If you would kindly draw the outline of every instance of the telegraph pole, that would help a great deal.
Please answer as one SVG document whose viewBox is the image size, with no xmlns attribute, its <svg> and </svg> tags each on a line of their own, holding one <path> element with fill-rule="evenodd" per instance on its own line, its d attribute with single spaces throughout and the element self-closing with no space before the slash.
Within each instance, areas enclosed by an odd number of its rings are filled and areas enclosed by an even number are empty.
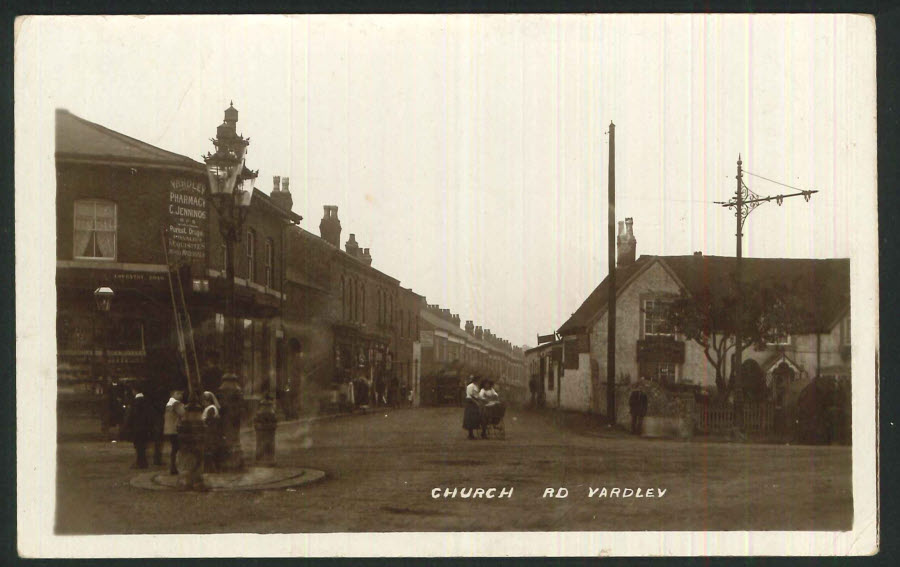
<svg viewBox="0 0 900 567">
<path fill-rule="evenodd" d="M 742 161 L 739 153 L 736 178 L 737 182 L 735 197 L 736 221 L 736 260 L 735 273 L 737 297 L 736 303 L 735 352 L 735 361 L 732 368 L 738 387 L 736 398 L 740 397 L 735 417 L 736 424 L 739 428 L 743 429 L 743 413 L 741 384 L 739 375 L 742 364 L 742 357 L 743 341 L 741 320 L 743 315 L 742 270 L 742 230 L 743 220 L 741 212 L 743 210 L 744 202 L 742 174 Z"/>
<path fill-rule="evenodd" d="M 735 273 L 737 292 L 737 298 L 735 304 L 736 313 L 735 328 L 735 361 L 732 369 L 740 390 L 740 373 L 742 364 L 743 336 L 741 323 L 743 315 L 742 264 L 742 228 L 749 214 L 763 202 L 774 201 L 780 206 L 785 198 L 803 196 L 807 202 L 817 190 L 800 190 L 796 193 L 786 194 L 764 197 L 760 197 L 751 191 L 743 181 L 743 174 L 747 173 L 752 176 L 761 178 L 784 186 L 791 187 L 743 170 L 740 154 L 737 162 L 736 191 L 733 200 L 726 202 L 716 202 L 724 207 L 735 209 L 736 225 L 736 260 Z M 739 427 L 743 425 L 742 407 L 739 403 L 736 413 L 736 420 Z"/>
<path fill-rule="evenodd" d="M 616 376 L 615 370 L 616 310 L 616 262 L 615 239 L 615 125 L 611 122 L 609 128 L 608 202 L 608 279 L 609 283 L 608 292 L 608 312 L 607 369 L 607 389 L 606 393 L 607 405 L 607 416 L 613 426 L 616 422 L 615 383 Z"/>
</svg>

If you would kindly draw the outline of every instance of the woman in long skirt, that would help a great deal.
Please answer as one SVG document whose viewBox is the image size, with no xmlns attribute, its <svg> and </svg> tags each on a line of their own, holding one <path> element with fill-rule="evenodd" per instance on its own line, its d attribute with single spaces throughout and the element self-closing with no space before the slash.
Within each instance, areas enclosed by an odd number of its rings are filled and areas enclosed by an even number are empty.
<svg viewBox="0 0 900 567">
<path fill-rule="evenodd" d="M 466 388 L 466 396 L 464 404 L 463 428 L 468 430 L 468 439 L 476 439 L 474 431 L 481 428 L 481 410 L 478 397 L 479 393 L 479 389 L 477 385 L 477 377 L 470 375 L 468 384 Z"/>
</svg>

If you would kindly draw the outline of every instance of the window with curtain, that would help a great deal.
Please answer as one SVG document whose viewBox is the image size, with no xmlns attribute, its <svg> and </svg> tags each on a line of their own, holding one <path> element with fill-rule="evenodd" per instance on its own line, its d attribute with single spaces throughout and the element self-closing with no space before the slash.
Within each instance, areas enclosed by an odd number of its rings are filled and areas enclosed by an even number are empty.
<svg viewBox="0 0 900 567">
<path fill-rule="evenodd" d="M 851 345 L 851 318 L 849 314 L 841 323 L 841 343 L 843 346 L 847 346 Z"/>
<path fill-rule="evenodd" d="M 247 233 L 246 255 L 247 263 L 247 278 L 248 282 L 254 281 L 255 269 L 255 246 L 256 234 L 254 230 L 250 229 Z"/>
<path fill-rule="evenodd" d="M 74 258 L 86 258 L 112 260 L 116 260 L 117 213 L 116 204 L 110 201 L 90 199 L 76 201 L 74 207 Z"/>
</svg>

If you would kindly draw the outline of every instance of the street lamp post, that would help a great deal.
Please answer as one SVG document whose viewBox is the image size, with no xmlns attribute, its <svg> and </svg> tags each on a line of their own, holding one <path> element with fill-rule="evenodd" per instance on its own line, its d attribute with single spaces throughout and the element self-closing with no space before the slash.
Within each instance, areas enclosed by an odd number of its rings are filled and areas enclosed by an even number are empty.
<svg viewBox="0 0 900 567">
<path fill-rule="evenodd" d="M 244 460 L 240 442 L 240 424 L 244 401 L 243 394 L 237 372 L 236 353 L 238 349 L 235 316 L 235 245 L 241 242 L 242 229 L 251 201 L 257 173 L 246 168 L 244 158 L 249 139 L 235 133 L 238 114 L 232 103 L 225 111 L 223 123 L 217 128 L 216 138 L 212 139 L 216 152 L 204 156 L 210 184 L 211 199 L 218 215 L 218 224 L 225 248 L 225 317 L 223 358 L 224 373 L 219 391 L 219 400 L 222 406 L 222 421 L 225 440 L 225 453 L 222 468 L 229 471 L 243 470 Z"/>
<path fill-rule="evenodd" d="M 111 303 L 114 296 L 114 292 L 110 287 L 103 286 L 96 289 L 93 293 L 97 311 L 103 313 L 108 313 L 111 307 Z M 106 366 L 107 362 L 107 344 L 108 335 L 106 322 L 107 316 L 104 315 L 103 332 L 101 333 L 103 337 L 101 348 L 102 349 L 101 360 L 101 366 Z"/>
<path fill-rule="evenodd" d="M 112 386 L 109 382 L 107 357 L 107 341 L 108 335 L 107 331 L 106 318 L 104 314 L 102 326 L 103 329 L 101 345 L 101 360 L 98 366 L 103 378 L 102 388 L 104 393 Z M 111 303 L 114 293 L 112 289 L 105 286 L 97 288 L 93 293 L 97 312 L 108 313 L 111 307 Z M 108 404 L 101 412 L 101 417 L 102 421 L 101 426 L 105 435 L 108 431 L 112 417 L 112 404 Z M 96 354 L 96 332 L 92 328 L 92 349 L 91 360 L 94 361 Z M 109 395 L 115 395 L 111 391 Z M 95 374 L 95 378 L 99 377 Z M 92 387 L 96 388 L 96 384 Z"/>
</svg>

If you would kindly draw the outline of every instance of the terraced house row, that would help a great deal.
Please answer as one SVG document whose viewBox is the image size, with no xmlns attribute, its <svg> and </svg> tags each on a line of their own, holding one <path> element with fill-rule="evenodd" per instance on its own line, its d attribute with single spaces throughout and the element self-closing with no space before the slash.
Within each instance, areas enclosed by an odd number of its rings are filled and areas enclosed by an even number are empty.
<svg viewBox="0 0 900 567">
<path fill-rule="evenodd" d="M 141 381 L 165 389 L 183 385 L 186 370 L 177 335 L 172 295 L 185 298 L 200 373 L 210 377 L 221 364 L 226 344 L 226 256 L 217 213 L 212 205 L 206 165 L 114 131 L 59 109 L 56 116 L 57 215 L 57 332 L 59 393 L 89 388 L 109 379 Z M 337 206 L 324 205 L 317 235 L 300 227 L 301 216 L 294 212 L 289 177 L 274 176 L 271 192 L 254 187 L 234 256 L 237 372 L 250 410 L 265 396 L 277 397 L 285 414 L 313 412 L 364 404 L 437 403 L 433 376 L 462 368 L 491 376 L 510 391 L 525 391 L 523 351 L 470 322 L 461 330 L 458 317 L 427 303 L 425 298 L 373 265 L 373 250 L 361 246 L 353 232 L 341 243 L 342 228 Z M 231 106 L 217 132 L 217 139 L 235 135 L 238 111 Z M 93 292 L 108 287 L 114 294 L 109 311 L 98 310 Z M 178 269 L 170 280 L 170 266 Z"/>
</svg>

